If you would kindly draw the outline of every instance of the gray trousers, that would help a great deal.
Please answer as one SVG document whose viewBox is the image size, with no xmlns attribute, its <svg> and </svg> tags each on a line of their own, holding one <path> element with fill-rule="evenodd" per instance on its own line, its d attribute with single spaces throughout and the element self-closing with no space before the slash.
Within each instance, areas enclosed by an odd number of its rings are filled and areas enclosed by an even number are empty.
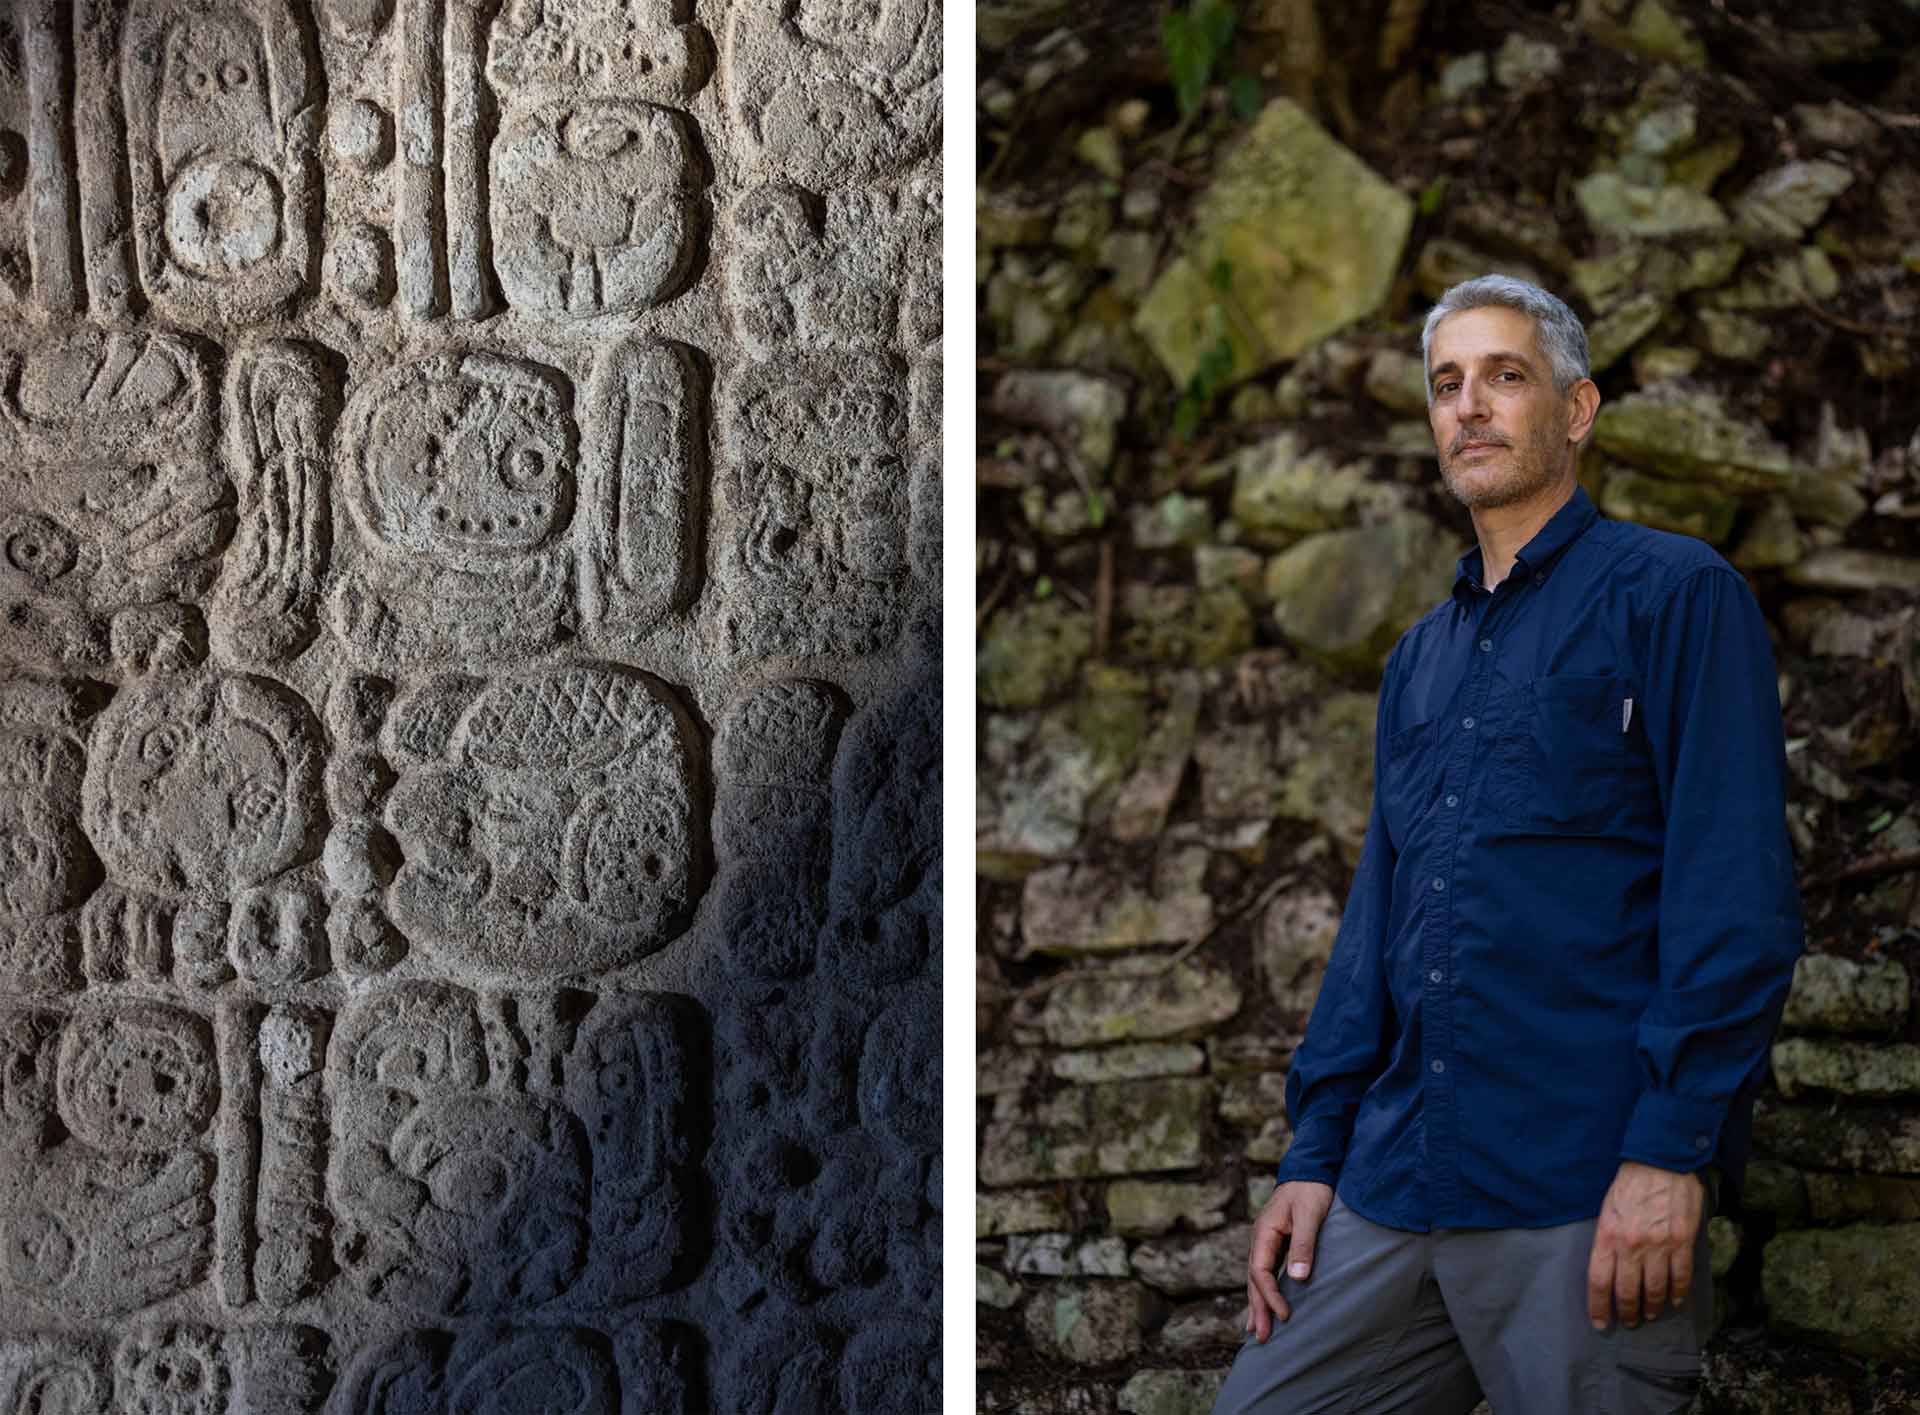
<svg viewBox="0 0 1920 1415">
<path fill-rule="evenodd" d="M 1259 1345 L 1249 1335 L 1214 1406 L 1214 1415 L 1358 1415 L 1362 1412 L 1414 1412 L 1418 1415 L 1468 1415 L 1484 1395 L 1497 1415 L 1673 1415 L 1688 1408 L 1699 1381 L 1701 1346 L 1711 1331 L 1712 1284 L 1704 1214 L 1696 1251 L 1694 1284 L 1684 1307 L 1628 1330 L 1613 1321 L 1605 1332 L 1595 1331 L 1586 1312 L 1586 1275 L 1597 1219 L 1543 1229 L 1400 1231 L 1372 1224 L 1336 1198 L 1318 1240 L 1313 1274 L 1303 1283 L 1278 1275 L 1292 1317 Z"/>
</svg>

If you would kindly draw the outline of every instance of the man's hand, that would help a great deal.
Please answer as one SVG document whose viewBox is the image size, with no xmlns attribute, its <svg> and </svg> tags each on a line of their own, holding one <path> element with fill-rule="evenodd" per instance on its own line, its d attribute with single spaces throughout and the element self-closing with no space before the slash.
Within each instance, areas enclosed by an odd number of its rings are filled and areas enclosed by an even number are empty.
<svg viewBox="0 0 1920 1415">
<path fill-rule="evenodd" d="M 1291 1309 L 1281 1295 L 1275 1273 L 1283 1238 L 1291 1238 L 1288 1247 L 1289 1277 L 1302 1281 L 1310 1275 L 1318 1233 L 1334 1199 L 1334 1188 L 1319 1182 L 1295 1181 L 1279 1185 L 1254 1223 L 1248 1268 L 1249 1328 L 1263 1344 L 1271 1332 L 1273 1318 L 1286 1323 Z"/>
<path fill-rule="evenodd" d="M 1588 1275 L 1588 1310 L 1595 1329 L 1604 1331 L 1613 1313 L 1629 1329 L 1658 1316 L 1669 1301 L 1676 1309 L 1683 1305 L 1693 1283 L 1693 1253 L 1703 1210 L 1704 1184 L 1695 1173 L 1677 1173 L 1625 1160 L 1605 1196 L 1590 1259 Z"/>
</svg>

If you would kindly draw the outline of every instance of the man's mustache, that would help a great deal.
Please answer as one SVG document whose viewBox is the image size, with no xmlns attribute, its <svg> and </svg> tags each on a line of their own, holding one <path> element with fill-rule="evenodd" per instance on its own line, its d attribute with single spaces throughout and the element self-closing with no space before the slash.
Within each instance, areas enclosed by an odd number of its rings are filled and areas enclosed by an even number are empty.
<svg viewBox="0 0 1920 1415">
<path fill-rule="evenodd" d="M 1511 442 L 1501 437 L 1485 436 L 1456 436 L 1449 449 L 1449 455 L 1457 455 L 1470 445 L 1478 446 L 1511 447 Z"/>
</svg>

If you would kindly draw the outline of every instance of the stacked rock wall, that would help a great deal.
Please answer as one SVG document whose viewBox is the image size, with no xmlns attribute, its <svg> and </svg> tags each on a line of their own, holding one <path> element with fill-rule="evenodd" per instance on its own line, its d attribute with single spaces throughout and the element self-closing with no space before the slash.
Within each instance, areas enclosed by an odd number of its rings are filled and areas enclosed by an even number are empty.
<svg viewBox="0 0 1920 1415">
<path fill-rule="evenodd" d="M 769 6 L 665 0 L 30 0 L 0 18 L 0 633 L 0 1412 L 738 1411 L 931 1409 L 937 1404 L 938 1052 L 937 712 L 939 7 Z"/>
<path fill-rule="evenodd" d="M 1920 1231 L 1920 1033 L 1910 999 L 1920 956 L 1920 538 L 1920 435 L 1915 413 L 1920 197 L 1918 18 L 1882 8 L 1834 20 L 1783 4 L 1718 7 L 1607 0 L 1565 6 L 1247 5 L 1191 112 L 1165 81 L 1192 62 L 1125 7 L 994 3 L 981 9 L 977 301 L 982 335 L 979 530 L 977 1305 L 980 1408 L 1029 1415 L 1200 1415 L 1240 1341 L 1248 1231 L 1288 1144 L 1285 1075 L 1323 978 L 1368 815 L 1378 675 L 1398 634 L 1446 594 L 1473 529 L 1436 472 L 1418 342 L 1422 318 L 1451 283 L 1500 270 L 1555 289 L 1585 321 L 1604 404 L 1578 475 L 1604 516 L 1700 537 L 1745 574 L 1772 626 L 1788 752 L 1788 817 L 1809 945 L 1763 1087 L 1745 1204 L 1713 1221 L 1714 1271 L 1724 1326 L 1710 1347 L 1701 1412 L 1910 1410 L 1920 1387 L 1915 1238 Z"/>
</svg>

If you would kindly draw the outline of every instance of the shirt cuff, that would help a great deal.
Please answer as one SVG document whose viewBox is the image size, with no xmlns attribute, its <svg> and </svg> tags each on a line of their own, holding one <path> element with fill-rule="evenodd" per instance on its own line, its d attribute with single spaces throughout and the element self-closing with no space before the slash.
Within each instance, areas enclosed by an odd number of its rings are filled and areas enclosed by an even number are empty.
<svg viewBox="0 0 1920 1415">
<path fill-rule="evenodd" d="M 1689 1173 L 1701 1169 L 1715 1158 L 1728 1109 L 1725 1102 L 1696 1100 L 1665 1092 L 1643 1091 L 1630 1117 L 1620 1154 L 1622 1160 L 1630 1160 L 1674 1172 Z"/>
<path fill-rule="evenodd" d="M 1298 1181 L 1314 1182 L 1334 1186 L 1337 1182 L 1347 1146 L 1348 1136 L 1329 1124 L 1309 1122 L 1297 1131 L 1277 1170 L 1277 1182 L 1281 1184 Z"/>
</svg>

